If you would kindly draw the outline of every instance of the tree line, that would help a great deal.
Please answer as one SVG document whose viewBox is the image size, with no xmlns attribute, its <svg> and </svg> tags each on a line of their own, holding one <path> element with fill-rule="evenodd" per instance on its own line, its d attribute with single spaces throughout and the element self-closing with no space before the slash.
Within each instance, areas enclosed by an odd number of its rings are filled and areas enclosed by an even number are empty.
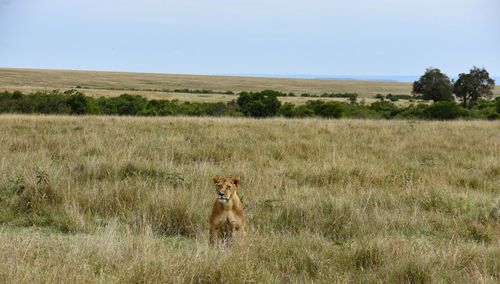
<svg viewBox="0 0 500 284">
<path fill-rule="evenodd" d="M 316 100 L 310 100 L 303 104 L 296 105 L 288 102 L 282 103 L 278 98 L 279 91 L 267 90 L 259 92 L 243 92 L 239 94 L 237 99 L 227 102 L 191 102 L 175 100 L 149 100 L 141 96 L 125 94 L 115 97 L 104 97 L 96 98 L 87 96 L 78 90 L 73 89 L 65 91 L 38 92 L 27 94 L 17 91 L 10 92 L 6 91 L 0 93 L 0 113 L 47 114 L 90 115 L 164 116 L 220 116 L 253 117 L 259 118 L 279 116 L 293 118 L 313 117 L 334 118 L 393 119 L 437 119 L 441 120 L 456 119 L 500 119 L 500 98 L 489 100 L 478 98 L 472 106 L 464 107 L 454 101 L 440 101 L 430 104 L 421 103 L 404 106 L 398 106 L 391 101 L 383 100 L 370 104 L 353 100 L 349 102 L 343 102 Z"/>
</svg>

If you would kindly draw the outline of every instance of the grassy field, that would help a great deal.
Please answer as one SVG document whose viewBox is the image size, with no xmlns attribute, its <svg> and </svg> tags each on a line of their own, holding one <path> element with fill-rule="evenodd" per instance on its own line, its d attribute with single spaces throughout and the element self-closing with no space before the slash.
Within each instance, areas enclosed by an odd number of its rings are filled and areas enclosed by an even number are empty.
<svg viewBox="0 0 500 284">
<path fill-rule="evenodd" d="M 101 88 L 127 90 L 134 88 L 139 90 L 150 89 L 205 89 L 217 91 L 258 91 L 268 89 L 286 92 L 293 92 L 299 95 L 303 93 L 311 93 L 316 94 L 336 92 L 336 93 L 353 92 L 360 93 L 360 97 L 371 98 L 377 94 L 409 94 L 411 90 L 411 83 L 406 83 L 346 80 L 293 79 L 222 76 L 182 75 L 168 74 L 140 73 L 110 72 L 81 71 L 22 69 L 0 68 L 0 88 L 10 90 L 24 88 L 38 88 L 52 89 L 56 88 L 65 89 L 80 86 L 88 88 L 95 92 L 99 92 Z"/>
<path fill-rule="evenodd" d="M 500 273 L 500 123 L 481 121 L 432 122 L 392 121 L 249 119 L 172 117 L 166 118 L 30 116 L 2 115 L 0 123 L 0 282 L 11 283 L 133 282 L 146 283 L 170 282 L 219 283 L 263 282 L 318 283 L 370 282 L 411 283 L 443 282 L 456 283 L 499 283 Z M 247 239 L 226 250 L 208 247 L 208 217 L 215 194 L 210 177 L 216 175 L 242 175 L 242 185 L 239 193 L 245 205 Z"/>
<path fill-rule="evenodd" d="M 285 92 L 295 92 L 297 97 L 284 97 L 278 98 L 283 102 L 290 102 L 296 104 L 302 104 L 310 100 L 330 100 L 348 102 L 347 98 L 322 98 L 300 97 L 302 93 L 318 94 L 327 93 L 359 93 L 359 98 L 369 104 L 379 101 L 373 97 L 377 94 L 410 94 L 412 83 L 348 80 L 291 79 L 281 78 L 268 78 L 217 76 L 187 75 L 143 73 L 82 71 L 29 69 L 0 68 L 0 91 L 10 91 L 19 90 L 26 93 L 38 91 L 50 91 L 55 89 L 66 90 L 79 86 L 84 88 L 79 90 L 89 96 L 98 97 L 104 96 L 109 97 L 118 96 L 124 93 L 143 96 L 149 99 L 161 99 L 203 102 L 227 102 L 235 99 L 235 95 L 213 94 L 202 94 L 175 92 L 153 91 L 164 89 L 173 90 L 177 89 L 208 90 L 219 92 L 232 91 L 236 93 L 242 91 L 258 91 L 269 89 Z M 411 103 L 407 100 L 400 100 L 395 103 L 400 106 L 406 106 Z M 500 96 L 500 86 L 494 89 L 494 96 Z"/>
</svg>

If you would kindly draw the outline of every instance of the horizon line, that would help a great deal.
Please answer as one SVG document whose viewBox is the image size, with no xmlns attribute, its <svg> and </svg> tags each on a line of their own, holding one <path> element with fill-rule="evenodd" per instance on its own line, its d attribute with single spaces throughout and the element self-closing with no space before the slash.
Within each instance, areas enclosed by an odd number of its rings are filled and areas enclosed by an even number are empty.
<svg viewBox="0 0 500 284">
<path fill-rule="evenodd" d="M 92 69 L 76 69 L 54 68 L 24 67 L 20 67 L 0 66 L 0 69 L 9 69 L 51 71 L 90 72 L 130 73 L 154 74 L 171 75 L 204 76 L 237 77 L 267 78 L 286 79 L 322 80 L 334 80 L 357 81 L 375 81 L 401 83 L 411 83 L 417 80 L 422 75 L 365 75 L 335 75 L 313 74 L 291 74 L 269 73 L 200 73 L 177 73 L 153 71 L 140 71 L 100 69 L 90 70 Z M 500 76 L 497 76 L 490 74 L 490 77 L 495 80 L 497 86 L 500 82 Z M 450 79 L 455 79 L 459 76 L 450 76 Z"/>
</svg>

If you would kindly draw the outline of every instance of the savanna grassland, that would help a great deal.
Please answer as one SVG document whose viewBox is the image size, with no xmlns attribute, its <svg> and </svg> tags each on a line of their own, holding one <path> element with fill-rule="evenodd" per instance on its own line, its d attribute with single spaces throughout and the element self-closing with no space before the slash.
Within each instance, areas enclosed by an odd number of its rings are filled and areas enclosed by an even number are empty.
<svg viewBox="0 0 500 284">
<path fill-rule="evenodd" d="M 160 99 L 199 102 L 228 102 L 235 99 L 236 96 L 222 93 L 229 91 L 236 93 L 243 91 L 259 91 L 270 89 L 285 92 L 295 92 L 297 97 L 281 97 L 280 101 L 298 104 L 303 104 L 312 98 L 308 97 L 300 97 L 302 93 L 320 94 L 334 92 L 340 93 L 355 92 L 368 103 L 378 101 L 374 98 L 376 94 L 409 94 L 411 90 L 411 83 L 349 80 L 290 79 L 286 78 L 269 78 L 225 76 L 191 75 L 147 73 L 89 71 L 0 68 L 0 91 L 13 91 L 18 90 L 24 92 L 51 91 L 57 88 L 62 91 L 81 87 L 80 91 L 91 97 L 115 97 L 127 93 L 133 95 L 138 95 L 150 99 Z M 202 94 L 190 93 L 178 91 L 172 92 L 177 89 L 208 90 L 221 93 Z M 349 101 L 345 98 L 320 98 L 315 99 L 327 101 Z M 407 105 L 408 101 L 398 101 L 397 105 Z"/>
<path fill-rule="evenodd" d="M 58 89 L 62 91 L 77 88 L 86 95 L 93 97 L 115 97 L 124 94 L 137 95 L 150 99 L 157 99 L 199 102 L 227 102 L 234 100 L 236 96 L 224 93 L 229 91 L 235 93 L 250 91 L 274 90 L 287 93 L 293 93 L 297 96 L 278 98 L 283 102 L 288 102 L 298 105 L 303 104 L 312 99 L 311 97 L 301 97 L 303 93 L 318 95 L 325 93 L 356 93 L 359 99 L 369 104 L 379 101 L 374 97 L 378 94 L 384 95 L 393 94 L 411 94 L 412 83 L 400 82 L 348 80 L 273 78 L 228 76 L 193 75 L 173 74 L 97 71 L 53 70 L 39 69 L 0 68 L 0 91 L 14 91 L 18 90 L 26 93 Z M 314 97 L 315 100 L 349 102 L 348 98 Z M 213 92 L 208 94 L 181 92 L 185 89 L 194 90 L 207 90 Z M 407 100 L 400 100 L 394 103 L 399 106 L 406 106 L 411 103 Z M 493 96 L 500 96 L 500 86 L 493 90 Z"/>
<path fill-rule="evenodd" d="M 289 119 L 186 118 L 180 117 L 157 118 L 40 116 L 1 115 L 0 124 L 0 282 L 41 282 L 45 283 L 102 282 L 166 283 L 177 282 L 207 283 L 276 282 L 362 283 L 369 282 L 412 283 L 442 282 L 455 283 L 499 283 L 500 273 L 500 122 L 460 121 L 450 122 Z M 245 240 L 226 249 L 208 247 L 208 219 L 215 193 L 211 181 L 212 175 L 241 175 L 243 181 L 239 192 L 245 207 L 247 235 Z"/>
<path fill-rule="evenodd" d="M 139 90 L 158 89 L 204 89 L 223 92 L 228 91 L 238 92 L 245 91 L 260 91 L 268 89 L 284 92 L 294 92 L 298 95 L 306 93 L 320 94 L 326 92 L 335 92 L 339 93 L 350 92 L 360 93 L 360 97 L 366 96 L 371 97 L 378 93 L 383 94 L 391 93 L 396 94 L 409 94 L 411 90 L 411 83 L 386 82 L 376 81 L 343 80 L 298 79 L 225 76 L 191 75 L 148 73 L 83 71 L 61 70 L 26 69 L 0 68 L 0 87 L 9 90 L 34 90 L 47 89 L 51 90 L 55 88 L 66 89 L 78 86 L 92 90 L 94 93 L 101 89 L 106 90 L 124 90 L 129 91 L 133 89 Z M 146 91 L 146 95 L 152 93 Z"/>
</svg>

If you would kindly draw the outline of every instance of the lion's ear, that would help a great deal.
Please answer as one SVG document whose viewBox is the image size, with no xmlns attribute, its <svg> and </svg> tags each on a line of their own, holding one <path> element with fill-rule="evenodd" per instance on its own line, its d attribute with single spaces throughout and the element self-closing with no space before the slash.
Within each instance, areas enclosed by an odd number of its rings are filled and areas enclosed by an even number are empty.
<svg viewBox="0 0 500 284">
<path fill-rule="evenodd" d="M 239 185 L 240 181 L 240 177 L 238 176 L 235 176 L 233 177 L 232 178 L 233 185 L 234 183 L 237 187 Z"/>
<path fill-rule="evenodd" d="M 217 175 L 218 176 L 213 176 L 212 179 L 214 183 L 215 184 L 219 183 L 221 181 L 222 177 Z"/>
</svg>

